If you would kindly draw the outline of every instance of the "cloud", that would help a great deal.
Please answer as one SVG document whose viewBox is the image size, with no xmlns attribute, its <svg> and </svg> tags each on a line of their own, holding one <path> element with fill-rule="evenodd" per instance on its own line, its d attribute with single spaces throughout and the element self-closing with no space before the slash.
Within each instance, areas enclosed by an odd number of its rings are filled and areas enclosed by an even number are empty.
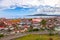
<svg viewBox="0 0 60 40">
<path fill-rule="evenodd" d="M 9 8 L 15 9 L 16 6 L 23 7 L 23 8 L 34 7 L 35 6 L 36 7 L 42 5 L 46 5 L 55 6 L 59 6 L 60 8 L 60 0 L 1 0 L 0 3 L 0 9 L 11 9 Z"/>
<path fill-rule="evenodd" d="M 60 4 L 60 0 L 45 0 L 45 3 L 43 4 L 54 6 L 57 4 Z"/>
<path fill-rule="evenodd" d="M 45 6 L 41 6 L 38 8 L 37 9 L 35 13 L 36 14 L 43 14 L 54 15 L 60 15 L 60 7 L 52 7 L 47 5 Z"/>
<path fill-rule="evenodd" d="M 27 8 L 27 7 L 38 6 L 39 5 L 39 1 L 35 0 L 31 1 L 33 0 L 2 0 L 0 3 L 0 9 L 11 8 L 15 8 L 17 6 Z"/>
<path fill-rule="evenodd" d="M 15 9 L 16 7 L 23 7 L 23 8 L 33 8 L 34 7 L 36 10 L 34 14 L 36 14 L 36 13 L 45 13 L 45 12 L 43 12 L 43 10 L 44 8 L 42 8 L 42 7 L 40 8 L 41 5 L 45 6 L 45 5 L 53 6 L 53 7 L 60 7 L 60 0 L 0 0 L 0 10 L 5 10 L 5 9 Z M 57 13 L 49 13 L 49 14 L 57 14 Z M 48 13 L 46 13 L 47 15 Z M 49 10 L 49 9 L 48 10 Z M 59 13 L 58 13 L 59 14 Z"/>
</svg>

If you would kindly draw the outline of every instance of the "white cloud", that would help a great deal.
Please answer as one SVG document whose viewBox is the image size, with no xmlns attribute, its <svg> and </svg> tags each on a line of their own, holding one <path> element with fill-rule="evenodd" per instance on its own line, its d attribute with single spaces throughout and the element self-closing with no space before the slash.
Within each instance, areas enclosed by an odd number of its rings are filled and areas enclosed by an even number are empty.
<svg viewBox="0 0 60 40">
<path fill-rule="evenodd" d="M 54 7 L 48 6 L 44 6 L 39 8 L 38 8 L 35 14 L 43 14 L 54 15 L 60 15 L 60 7 Z"/>
<path fill-rule="evenodd" d="M 54 6 L 57 4 L 60 4 L 60 0 L 45 0 L 45 3 L 43 4 Z"/>
<path fill-rule="evenodd" d="M 25 8 L 26 7 L 31 7 L 36 6 L 45 5 L 56 6 L 54 5 L 58 4 L 56 5 L 60 7 L 60 0 L 1 0 L 0 3 L 0 9 L 2 9 L 11 8 L 11 7 L 11 6 L 14 6 L 14 7 L 12 7 L 12 8 L 13 9 L 16 7 L 15 6 L 23 7 Z M 26 5 L 28 6 L 23 6 Z"/>
</svg>

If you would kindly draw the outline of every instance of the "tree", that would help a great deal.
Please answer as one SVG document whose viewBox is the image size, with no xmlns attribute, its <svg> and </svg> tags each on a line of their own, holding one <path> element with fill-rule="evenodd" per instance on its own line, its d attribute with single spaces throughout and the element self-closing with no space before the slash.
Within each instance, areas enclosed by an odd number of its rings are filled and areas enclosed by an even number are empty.
<svg viewBox="0 0 60 40">
<path fill-rule="evenodd" d="M 40 23 L 42 25 L 42 29 L 44 27 L 45 28 L 46 27 L 46 23 L 47 21 L 43 19 Z"/>
<path fill-rule="evenodd" d="M 32 23 L 30 26 L 31 29 L 33 29 Z"/>
<path fill-rule="evenodd" d="M 14 30 L 18 30 L 18 28 L 17 24 L 12 24 L 12 26 L 16 29 Z"/>
<path fill-rule="evenodd" d="M 4 22 L 0 22 L 0 26 L 4 26 L 5 28 L 6 24 L 5 26 Z"/>
<path fill-rule="evenodd" d="M 0 34 L 0 38 L 3 37 L 5 36 L 2 34 Z"/>
<path fill-rule="evenodd" d="M 43 25 L 47 24 L 46 23 L 46 20 L 43 19 L 40 23 Z"/>
</svg>

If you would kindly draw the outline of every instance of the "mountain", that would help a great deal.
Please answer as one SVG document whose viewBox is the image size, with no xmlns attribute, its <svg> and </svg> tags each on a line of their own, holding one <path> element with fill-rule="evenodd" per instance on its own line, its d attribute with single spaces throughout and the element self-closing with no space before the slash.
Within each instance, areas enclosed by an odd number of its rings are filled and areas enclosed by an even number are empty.
<svg viewBox="0 0 60 40">
<path fill-rule="evenodd" d="M 38 12 L 37 10 L 36 14 L 30 15 L 27 16 L 60 16 L 60 7 L 55 7 L 47 5 L 44 6 L 40 5 L 41 6 L 37 7 Z"/>
<path fill-rule="evenodd" d="M 60 15 L 53 15 L 41 14 L 35 14 L 33 15 L 27 15 L 30 16 L 60 16 Z"/>
</svg>

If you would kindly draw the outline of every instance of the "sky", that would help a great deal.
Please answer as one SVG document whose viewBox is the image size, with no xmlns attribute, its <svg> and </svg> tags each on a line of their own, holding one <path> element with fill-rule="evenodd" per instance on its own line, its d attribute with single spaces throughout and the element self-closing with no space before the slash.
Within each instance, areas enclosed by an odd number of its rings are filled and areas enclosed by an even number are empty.
<svg viewBox="0 0 60 40">
<path fill-rule="evenodd" d="M 60 7 L 60 0 L 0 0 L 0 18 L 4 17 L 2 18 L 6 17 L 4 18 L 14 18 L 25 17 L 27 15 L 40 14 L 46 14 L 55 15 L 53 14 L 57 15 L 60 15 L 60 12 L 52 13 L 46 13 L 42 11 L 45 9 L 47 9 L 48 5 L 50 7 Z M 49 7 L 48 10 L 50 10 Z"/>
</svg>

